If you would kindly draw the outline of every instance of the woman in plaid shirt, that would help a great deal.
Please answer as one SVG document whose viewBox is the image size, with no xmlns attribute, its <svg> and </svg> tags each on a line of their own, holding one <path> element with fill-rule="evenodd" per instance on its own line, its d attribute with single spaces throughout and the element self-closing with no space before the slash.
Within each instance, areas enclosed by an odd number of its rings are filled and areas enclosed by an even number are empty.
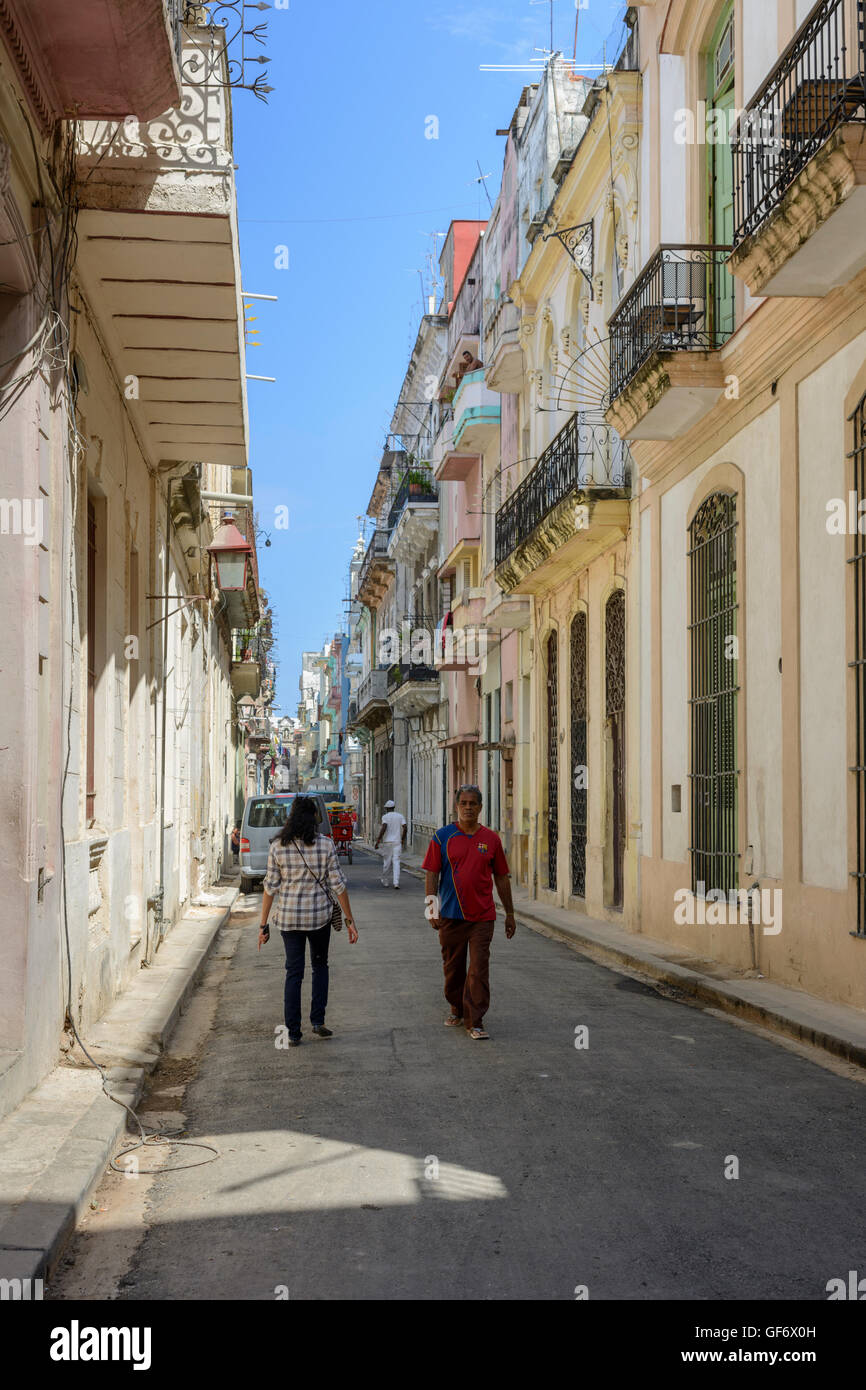
<svg viewBox="0 0 866 1390">
<path fill-rule="evenodd" d="M 310 1018 L 314 1035 L 331 1038 L 333 1032 L 324 1025 L 329 981 L 328 954 L 334 897 L 340 902 L 351 945 L 358 941 L 358 933 L 352 917 L 346 882 L 340 868 L 332 838 L 317 834 L 317 804 L 309 797 L 297 796 L 284 827 L 271 843 L 265 880 L 259 948 L 270 939 L 270 915 L 282 934 L 286 954 L 285 1021 L 291 1047 L 301 1043 L 301 986 L 304 974 L 306 943 L 309 939 L 312 970 L 312 998 Z"/>
</svg>

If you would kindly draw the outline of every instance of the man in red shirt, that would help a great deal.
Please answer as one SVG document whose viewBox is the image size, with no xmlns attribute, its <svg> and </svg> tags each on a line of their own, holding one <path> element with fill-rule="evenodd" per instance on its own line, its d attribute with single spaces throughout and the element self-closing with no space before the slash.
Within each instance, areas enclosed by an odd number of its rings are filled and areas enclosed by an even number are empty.
<svg viewBox="0 0 866 1390">
<path fill-rule="evenodd" d="M 474 1040 L 489 1038 L 482 1022 L 490 1004 L 489 954 L 496 916 L 492 889 L 494 882 L 505 911 L 505 935 L 510 940 L 516 932 L 508 864 L 498 834 L 478 823 L 483 799 L 477 786 L 463 785 L 457 792 L 457 821 L 434 833 L 423 862 L 426 886 L 427 915 L 432 927 L 439 930 L 445 980 L 445 996 L 451 1007 L 451 1015 L 445 1020 L 446 1026 L 464 1025 Z"/>
</svg>

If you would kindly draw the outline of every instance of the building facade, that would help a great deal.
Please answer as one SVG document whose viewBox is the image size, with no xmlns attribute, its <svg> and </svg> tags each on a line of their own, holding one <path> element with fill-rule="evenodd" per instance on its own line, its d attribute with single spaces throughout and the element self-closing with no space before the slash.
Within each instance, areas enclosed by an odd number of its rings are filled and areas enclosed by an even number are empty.
<svg viewBox="0 0 866 1390">
<path fill-rule="evenodd" d="M 641 786 L 641 929 L 693 953 L 858 1007 L 864 1007 L 863 822 L 861 567 L 858 558 L 866 386 L 866 238 L 863 216 L 866 38 L 863 6 L 838 0 L 761 5 L 738 0 L 732 3 L 656 4 L 640 8 L 642 75 L 641 205 L 636 272 L 610 320 L 613 364 L 608 419 L 629 441 L 643 481 L 639 497 L 641 709 L 638 754 L 628 765 Z"/>
<path fill-rule="evenodd" d="M 151 0 L 139 7 L 135 30 L 111 25 L 109 12 L 87 11 L 64 46 L 51 43 L 61 7 L 5 5 L 0 50 L 0 230 L 3 292 L 0 296 L 0 467 L 3 491 L 0 560 L 12 622 L 3 636 L 5 748 L 0 757 L 0 790 L 7 829 L 3 853 L 9 909 L 0 928 L 0 1114 L 12 1108 L 55 1064 L 64 1026 L 86 1032 L 155 952 L 170 927 L 227 862 L 241 760 L 233 686 L 233 630 L 256 627 L 260 602 L 245 539 L 241 583 L 229 596 L 220 587 L 209 498 L 233 493 L 235 471 L 246 472 L 247 431 L 244 352 L 229 95 L 216 70 L 202 86 L 188 81 L 186 64 L 205 48 L 222 64 L 222 30 L 179 25 L 176 8 Z M 219 333 L 220 379 L 217 397 L 207 347 Z M 219 328 L 214 327 L 213 282 L 220 283 Z M 196 140 L 180 137 L 192 124 Z"/>
</svg>

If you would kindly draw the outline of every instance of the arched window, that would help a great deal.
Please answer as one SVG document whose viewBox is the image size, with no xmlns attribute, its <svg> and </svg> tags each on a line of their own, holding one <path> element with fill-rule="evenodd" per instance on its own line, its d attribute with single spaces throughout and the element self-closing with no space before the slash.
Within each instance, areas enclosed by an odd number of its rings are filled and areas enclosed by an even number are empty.
<svg viewBox="0 0 866 1390">
<path fill-rule="evenodd" d="M 558 807 L 558 635 L 554 630 L 547 640 L 547 729 L 548 785 L 547 813 L 548 817 L 548 888 L 555 890 L 557 885 Z"/>
<path fill-rule="evenodd" d="M 727 891 L 738 889 L 737 814 L 738 771 L 737 744 L 738 641 L 737 632 L 738 603 L 736 565 L 736 498 L 732 493 L 715 492 L 702 503 L 691 522 L 689 558 L 691 611 L 690 621 L 691 827 L 691 867 L 692 891 L 702 896 L 710 889 Z"/>
<path fill-rule="evenodd" d="M 571 695 L 571 765 L 572 781 L 571 804 L 571 891 L 574 895 L 585 899 L 586 893 L 587 789 L 588 774 L 587 761 L 587 694 L 586 671 L 587 645 L 587 622 L 585 613 L 579 611 L 572 620 L 570 637 L 571 659 L 570 681 Z"/>
</svg>

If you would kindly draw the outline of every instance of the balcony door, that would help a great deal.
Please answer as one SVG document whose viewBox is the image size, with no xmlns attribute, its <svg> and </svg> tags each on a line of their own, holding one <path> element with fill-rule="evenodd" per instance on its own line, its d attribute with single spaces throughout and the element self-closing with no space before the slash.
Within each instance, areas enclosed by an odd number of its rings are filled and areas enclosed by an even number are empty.
<svg viewBox="0 0 866 1390">
<path fill-rule="evenodd" d="M 605 703 L 606 725 L 606 780 L 605 901 L 609 907 L 619 908 L 623 907 L 623 870 L 625 839 L 625 713 L 626 656 L 625 639 L 625 592 L 617 588 L 609 597 L 605 610 Z"/>
<path fill-rule="evenodd" d="M 732 3 L 725 8 L 715 33 L 709 54 L 708 97 L 708 142 L 709 240 L 715 245 L 732 246 L 734 234 L 734 189 L 732 148 L 728 138 L 735 99 L 735 28 L 734 7 Z M 724 266 L 718 266 L 715 271 L 715 333 L 729 336 L 734 330 L 734 279 Z"/>
<path fill-rule="evenodd" d="M 550 890 L 557 890 L 557 864 L 559 809 L 558 805 L 559 789 L 558 775 L 559 765 L 558 747 L 559 742 L 558 695 L 558 634 L 555 629 L 549 636 L 547 644 L 547 681 L 546 688 L 547 710 L 547 818 L 548 825 L 547 844 L 547 885 Z"/>
<path fill-rule="evenodd" d="M 571 894 L 582 898 L 586 898 L 587 790 L 588 771 L 587 766 L 587 620 L 585 612 L 578 612 L 573 618 L 571 626 L 571 775 L 572 779 L 571 802 Z"/>
</svg>

